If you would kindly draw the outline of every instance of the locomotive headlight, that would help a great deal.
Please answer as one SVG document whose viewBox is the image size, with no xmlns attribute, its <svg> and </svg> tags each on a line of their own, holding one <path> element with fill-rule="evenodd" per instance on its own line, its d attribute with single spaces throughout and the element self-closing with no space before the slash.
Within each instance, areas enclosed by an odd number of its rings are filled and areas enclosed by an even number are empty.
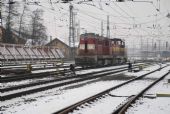
<svg viewBox="0 0 170 114">
<path fill-rule="evenodd" d="M 80 49 L 85 49 L 85 45 L 84 44 L 80 44 L 80 48 L 79 46 Z"/>
</svg>

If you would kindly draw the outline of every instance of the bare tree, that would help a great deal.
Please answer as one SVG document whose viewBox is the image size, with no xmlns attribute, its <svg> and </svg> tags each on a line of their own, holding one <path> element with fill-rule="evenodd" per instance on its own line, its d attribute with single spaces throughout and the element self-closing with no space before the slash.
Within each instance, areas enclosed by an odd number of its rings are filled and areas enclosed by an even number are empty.
<svg viewBox="0 0 170 114">
<path fill-rule="evenodd" d="M 28 11 L 28 9 L 26 5 L 26 0 L 23 0 L 23 2 L 25 2 L 22 12 L 20 17 L 19 24 L 19 28 L 18 32 L 19 36 L 18 34 L 19 38 L 21 37 L 21 33 L 22 31 L 21 30 L 25 31 L 24 30 L 24 23 L 25 25 L 24 19 L 26 11 Z"/>
<path fill-rule="evenodd" d="M 5 21 L 5 26 L 6 30 L 4 35 L 3 36 L 3 41 L 7 43 L 13 43 L 16 41 L 11 37 L 13 37 L 12 32 L 12 30 L 11 30 L 14 24 L 14 23 L 18 22 L 16 20 L 19 15 L 18 10 L 17 12 L 17 8 L 19 5 L 18 3 L 13 1 L 14 0 L 8 0 L 8 3 L 6 0 L 2 0 L 4 12 L 2 13 L 5 15 L 2 15 L 4 20 L 5 20 L 4 23 Z"/>
<path fill-rule="evenodd" d="M 32 30 L 31 34 L 31 38 L 33 42 L 31 43 L 41 45 L 43 41 L 47 39 L 46 30 L 46 28 L 43 24 L 43 20 L 42 16 L 43 14 L 43 10 L 39 9 L 37 9 L 34 11 L 33 12 L 31 16 L 31 23 L 30 21 L 31 27 L 31 32 Z"/>
</svg>

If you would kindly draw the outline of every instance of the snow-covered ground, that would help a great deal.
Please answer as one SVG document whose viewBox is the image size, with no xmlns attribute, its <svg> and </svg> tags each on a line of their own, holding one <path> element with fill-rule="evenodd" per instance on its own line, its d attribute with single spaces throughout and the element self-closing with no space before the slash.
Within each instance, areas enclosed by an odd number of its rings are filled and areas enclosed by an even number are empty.
<svg viewBox="0 0 170 114">
<path fill-rule="evenodd" d="M 133 108 L 130 108 L 127 112 L 126 114 L 170 114 L 170 98 L 163 97 L 159 97 L 154 99 L 145 98 L 141 99 L 138 101 L 137 102 L 137 103 L 133 105 Z"/>
<path fill-rule="evenodd" d="M 127 114 L 144 114 L 142 113 L 149 114 L 170 114 L 170 97 L 160 97 L 158 96 L 152 99 L 148 98 L 140 98 L 129 110 L 128 108 Z M 170 79 L 170 73 L 164 80 L 160 82 L 152 88 L 145 93 L 146 94 L 150 94 L 156 96 L 156 94 L 170 94 L 170 84 L 167 79 Z"/>
<path fill-rule="evenodd" d="M 30 90 L 44 87 L 52 85 L 54 85 L 66 82 L 71 81 L 76 79 L 69 79 L 67 80 L 60 81 L 58 82 L 54 82 L 46 84 L 43 84 L 31 87 L 24 88 L 20 89 L 7 92 L 3 93 L 1 93 L 1 96 L 5 96 L 11 94 L 20 93 L 18 92 L 26 91 Z"/>
<path fill-rule="evenodd" d="M 47 91 L 41 92 L 35 94 L 24 96 L 10 100 L 2 102 L 3 106 L 2 109 L 4 114 L 6 114 L 10 113 L 10 112 L 19 114 L 28 113 L 28 112 L 34 114 L 44 114 L 51 113 L 68 106 L 79 101 L 95 94 L 113 86 L 119 84 L 123 82 L 124 81 L 106 81 L 104 82 L 100 81 L 102 82 L 97 82 L 90 84 L 86 84 L 83 86 L 76 88 L 65 90 L 64 91 L 62 86 L 62 88 L 52 89 Z M 24 102 L 27 101 L 29 102 Z"/>
<path fill-rule="evenodd" d="M 123 104 L 123 102 L 126 102 L 127 98 L 131 96 L 132 95 L 134 95 L 141 91 L 145 86 L 149 85 L 152 81 L 136 81 L 132 83 L 131 83 L 124 87 L 124 86 L 115 90 L 112 91 L 108 94 L 113 96 L 106 96 L 106 98 L 103 98 L 98 101 L 97 99 L 97 101 L 93 103 L 88 106 L 82 107 L 84 108 L 79 107 L 79 110 L 74 111 L 73 114 L 111 114 L 114 110 L 115 109 L 121 104 Z"/>
<path fill-rule="evenodd" d="M 127 85 L 115 90 L 110 92 L 109 95 L 112 95 L 113 97 L 109 96 L 110 97 L 103 98 L 91 104 L 90 105 L 86 104 L 88 106 L 83 105 L 83 106 L 77 108 L 77 110 L 73 111 L 73 114 L 111 114 L 115 108 L 121 104 L 121 103 L 126 101 L 128 97 L 133 96 L 131 95 L 136 95 L 138 93 L 143 89 L 150 84 L 155 80 L 157 80 L 154 78 L 159 78 L 160 77 L 167 73 L 169 71 L 170 67 L 166 67 L 166 68 L 151 74 L 146 76 L 145 79 L 147 80 L 138 80 L 131 83 Z M 149 68 L 143 69 L 145 70 L 138 73 L 126 73 L 124 73 L 129 75 L 131 75 L 130 74 L 134 76 L 140 76 L 144 74 L 149 71 L 155 70 L 156 69 L 160 67 L 158 66 L 154 66 Z M 144 108 L 138 111 L 142 112 L 139 114 L 143 114 L 145 111 L 145 110 Z M 165 106 L 168 107 L 168 105 L 170 105 L 170 102 L 165 102 L 169 104 L 166 105 L 163 105 L 159 107 Z M 131 113 L 126 113 L 129 114 L 135 114 L 137 113 L 129 112 Z M 155 79 L 151 80 L 147 79 L 149 78 L 153 78 Z M 166 112 L 170 109 L 166 109 L 165 112 Z M 165 114 L 163 113 L 156 113 L 159 114 Z M 165 89 L 169 91 L 167 88 Z M 152 111 L 154 109 L 153 107 Z M 142 102 L 138 103 L 139 104 Z M 158 87 L 160 87 L 159 85 Z M 159 88 L 158 90 L 160 90 Z M 115 97 L 113 96 L 117 96 Z M 151 110 L 150 112 L 152 112 Z M 149 112 L 148 114 L 150 114 Z M 154 114 L 156 114 L 155 112 Z"/>
<path fill-rule="evenodd" d="M 37 82 L 48 80 L 51 80 L 55 78 L 56 77 L 49 77 L 51 76 L 48 77 L 35 79 L 31 79 L 19 81 L 16 81 L 4 83 L 0 83 L 0 85 L 1 89 L 9 87 L 21 85 L 26 84 Z"/>
<path fill-rule="evenodd" d="M 15 86 L 19 85 L 32 83 L 45 80 L 51 80 L 55 78 L 57 78 L 57 75 L 56 77 L 54 76 L 55 77 L 48 76 L 44 78 L 39 79 L 41 78 L 35 79 L 30 79 L 19 81 L 10 82 L 6 83 L 1 83 L 0 86 L 1 88 L 12 87 L 10 86 Z M 76 74 L 79 75 L 88 73 L 97 72 L 102 70 L 105 71 L 103 70 L 113 69 L 125 67 L 127 67 L 127 65 L 121 65 L 119 66 L 114 66 L 103 68 L 90 69 L 86 70 L 76 71 Z M 45 69 L 47 70 L 42 70 L 32 71 L 32 73 L 48 72 L 54 71 L 58 70 L 56 69 Z M 63 70 L 63 68 L 59 68 L 59 70 Z"/>
<path fill-rule="evenodd" d="M 148 67 L 139 72 L 127 72 L 125 75 L 135 76 L 139 76 L 149 72 L 157 69 L 160 68 L 160 65 L 156 64 L 151 67 Z M 162 64 L 161 67 L 163 67 L 167 65 L 168 64 Z"/>
<path fill-rule="evenodd" d="M 101 80 L 95 79 L 90 81 L 85 81 L 75 84 L 73 84 L 57 88 L 52 89 L 29 95 L 16 98 L 10 100 L 4 101 L 1 104 L 1 111 L 0 113 L 6 114 L 10 113 L 19 114 L 23 114 L 27 113 L 38 114 L 36 113 L 45 114 L 52 113 L 63 108 L 75 103 L 81 100 L 93 95 L 109 88 L 119 84 L 125 81 L 126 80 Z M 114 93 L 110 93 L 113 95 L 120 95 L 123 97 L 116 97 L 106 96 L 105 98 L 97 100 L 94 104 L 88 106 L 88 105 L 84 108 L 80 110 L 82 113 L 87 114 L 95 114 L 93 113 L 101 114 L 105 114 L 110 113 L 114 109 L 127 98 L 127 96 L 134 94 L 139 91 L 139 88 L 145 87 L 148 82 L 150 83 L 161 74 L 165 74 L 170 68 L 170 67 L 166 67 L 166 68 L 156 72 L 157 73 L 150 74 L 147 78 L 146 76 L 146 81 L 143 80 L 134 82 L 132 85 L 128 85 L 134 87 L 133 89 L 129 89 L 128 86 L 118 92 L 118 91 Z M 159 64 L 149 68 L 144 69 L 144 71 L 150 72 L 155 69 L 159 68 Z M 159 98 L 158 99 L 159 101 L 154 101 L 158 107 L 158 108 L 164 106 L 161 104 L 160 106 L 159 104 L 160 99 L 162 100 L 161 102 L 169 98 Z M 135 73 L 131 73 L 134 76 L 139 76 L 143 74 L 142 72 Z M 166 84 L 168 84 L 167 83 L 163 86 L 167 91 L 170 90 Z M 150 108 L 150 110 L 154 110 L 154 109 L 151 105 L 154 105 L 150 101 L 147 103 L 151 103 Z M 166 101 L 166 107 L 169 107 L 168 100 Z M 128 73 L 124 73 L 129 75 L 127 77 L 133 76 Z M 144 107 L 142 112 L 146 112 L 145 111 L 146 107 Z M 148 78 L 152 78 L 153 76 L 153 80 L 151 80 L 147 79 Z M 158 90 L 159 90 L 163 89 L 158 88 L 161 86 L 157 86 Z M 168 114 L 165 109 L 165 114 Z M 154 99 L 148 99 L 151 100 L 156 100 Z M 79 112 L 73 112 L 76 113 L 81 113 Z M 158 113 L 160 114 L 164 114 L 164 113 Z M 167 109 L 168 112 L 170 108 L 169 109 Z M 131 93 L 129 92 L 134 91 Z"/>
<path fill-rule="evenodd" d="M 106 98 L 103 98 L 98 100 L 92 104 L 85 106 L 84 105 L 78 108 L 80 110 L 75 110 L 74 109 L 73 114 L 111 114 L 112 111 L 113 113 L 113 109 L 116 109 L 118 105 L 124 102 L 126 102 L 124 101 L 128 98 L 126 97 L 116 97 L 106 96 Z M 72 114 L 71 112 L 70 114 Z"/>
</svg>

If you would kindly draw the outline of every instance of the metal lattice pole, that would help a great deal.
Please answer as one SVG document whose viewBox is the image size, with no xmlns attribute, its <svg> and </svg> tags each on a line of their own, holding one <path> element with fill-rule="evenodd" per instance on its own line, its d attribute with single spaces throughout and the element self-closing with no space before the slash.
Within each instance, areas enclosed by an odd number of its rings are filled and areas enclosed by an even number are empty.
<svg viewBox="0 0 170 114">
<path fill-rule="evenodd" d="M 103 38 L 103 21 L 101 21 L 101 35 Z"/>
<path fill-rule="evenodd" d="M 0 26 L 2 26 L 2 1 L 0 1 Z"/>
<path fill-rule="evenodd" d="M 75 39 L 74 28 L 75 30 L 74 23 L 74 17 L 75 19 L 73 11 L 73 6 L 74 5 L 70 4 L 69 9 L 70 13 L 70 17 L 69 30 L 69 40 L 70 54 L 69 53 L 70 57 L 70 58 L 74 58 L 75 54 L 75 48 L 74 50 L 75 46 Z"/>
<path fill-rule="evenodd" d="M 109 20 L 109 14 L 107 17 L 107 38 L 110 38 L 110 30 L 109 23 L 110 25 Z"/>
</svg>

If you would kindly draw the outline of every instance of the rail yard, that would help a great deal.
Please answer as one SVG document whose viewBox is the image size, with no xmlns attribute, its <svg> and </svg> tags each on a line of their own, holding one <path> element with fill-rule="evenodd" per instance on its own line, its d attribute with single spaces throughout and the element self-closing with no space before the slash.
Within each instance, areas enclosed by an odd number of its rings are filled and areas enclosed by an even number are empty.
<svg viewBox="0 0 170 114">
<path fill-rule="evenodd" d="M 18 75 L 11 74 L 10 76 L 6 75 L 2 75 L 1 79 L 1 101 L 3 102 L 3 106 L 1 108 L 3 113 L 24 113 L 28 111 L 35 113 L 54 113 L 58 114 L 75 113 L 83 113 L 87 114 L 93 113 L 97 113 L 101 114 L 106 113 L 113 113 L 115 114 L 129 112 L 136 112 L 135 108 L 144 106 L 139 103 L 140 102 L 146 103 L 141 99 L 148 100 L 160 100 L 160 102 L 168 96 L 169 86 L 168 82 L 169 76 L 170 63 L 162 64 L 160 69 L 160 65 L 151 63 L 137 63 L 133 65 L 133 69 L 136 69 L 140 65 L 144 66 L 143 70 L 136 72 L 129 72 L 126 64 L 124 65 L 110 66 L 102 68 L 91 68 L 83 69 L 75 67 L 76 76 L 72 74 L 68 69 L 64 76 L 63 73 L 63 69 L 67 69 L 67 67 L 61 67 L 58 73 L 55 68 L 54 71 L 42 72 L 39 69 L 39 73 L 33 73 L 29 74 L 29 79 L 26 74 L 22 74 Z M 164 109 L 158 110 L 161 112 L 169 110 L 162 107 Z M 169 106 L 169 102 L 167 102 L 163 105 Z M 157 88 L 153 90 L 149 88 Z M 158 87 L 156 86 L 161 85 Z"/>
<path fill-rule="evenodd" d="M 0 0 L 0 91 L 1 97 L 0 114 L 170 114 L 170 0 Z"/>
</svg>

